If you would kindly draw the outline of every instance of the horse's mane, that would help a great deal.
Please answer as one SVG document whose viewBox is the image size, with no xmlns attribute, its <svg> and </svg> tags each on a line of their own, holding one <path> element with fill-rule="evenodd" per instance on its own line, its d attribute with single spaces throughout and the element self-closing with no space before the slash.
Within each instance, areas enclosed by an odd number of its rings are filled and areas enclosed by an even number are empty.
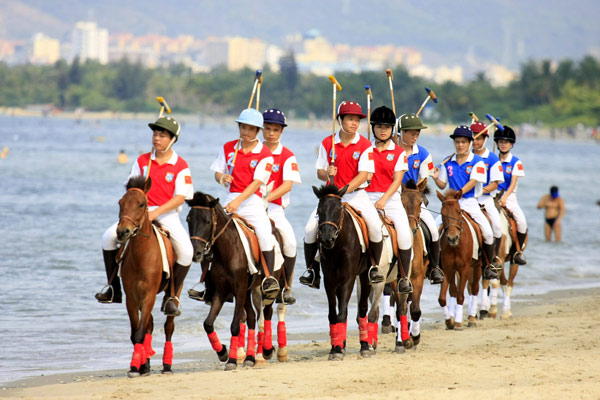
<svg viewBox="0 0 600 400">
<path fill-rule="evenodd" d="M 339 195 L 340 191 L 335 184 L 323 184 L 317 191 L 317 195 L 320 199 L 323 196 L 329 195 L 330 194 Z"/>
<path fill-rule="evenodd" d="M 406 188 L 410 189 L 417 190 L 417 185 L 413 179 L 409 179 L 411 180 L 408 180 L 406 184 L 405 183 Z M 431 193 L 431 190 L 428 185 L 425 185 L 423 192 L 424 195 L 427 196 Z"/>
<path fill-rule="evenodd" d="M 455 194 L 459 192 L 455 189 L 449 188 L 444 192 L 445 197 L 446 197 L 457 195 Z"/>
<path fill-rule="evenodd" d="M 136 188 L 144 190 L 144 188 L 146 180 L 142 175 L 138 175 L 130 178 L 126 184 L 126 189 L 128 190 L 132 188 Z"/>
<path fill-rule="evenodd" d="M 186 200 L 186 202 L 190 207 L 195 206 L 200 206 L 209 207 L 211 201 L 215 200 L 215 198 L 209 194 L 204 193 L 200 191 L 196 191 L 194 194 L 193 198 L 190 200 Z"/>
</svg>

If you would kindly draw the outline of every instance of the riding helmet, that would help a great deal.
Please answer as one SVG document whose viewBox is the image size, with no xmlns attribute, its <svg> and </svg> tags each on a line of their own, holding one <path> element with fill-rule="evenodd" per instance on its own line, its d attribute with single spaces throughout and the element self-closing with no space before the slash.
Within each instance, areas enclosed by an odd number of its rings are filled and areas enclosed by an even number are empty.
<svg viewBox="0 0 600 400">
<path fill-rule="evenodd" d="M 428 127 L 424 126 L 420 118 L 416 114 L 412 113 L 402 114 L 398 119 L 398 133 L 402 130 L 418 130 L 425 129 Z"/>
<path fill-rule="evenodd" d="M 514 144 L 516 141 L 516 135 L 514 131 L 510 126 L 504 125 L 503 130 L 497 129 L 496 130 L 494 134 L 494 140 L 496 143 L 500 140 L 506 140 Z"/>
<path fill-rule="evenodd" d="M 485 124 L 479 121 L 472 124 L 471 123 L 470 129 L 472 130 L 473 134 L 477 134 L 481 132 L 486 128 Z M 480 135 L 484 136 L 489 137 L 489 130 L 486 130 L 485 132 Z"/>
<path fill-rule="evenodd" d="M 458 137 L 465 137 L 469 139 L 471 142 L 473 139 L 473 132 L 468 126 L 464 125 L 461 125 L 456 127 L 452 135 L 450 135 L 450 138 L 455 139 Z"/>
<path fill-rule="evenodd" d="M 255 109 L 249 108 L 242 111 L 239 116 L 236 122 L 241 123 L 248 125 L 257 127 L 261 129 L 263 128 L 263 115 Z"/>
<path fill-rule="evenodd" d="M 351 101 L 344 101 L 340 103 L 336 117 L 336 118 L 345 115 L 356 115 L 360 117 L 360 119 L 366 118 L 366 114 L 363 114 L 361 106 L 357 102 Z"/>
<path fill-rule="evenodd" d="M 382 107 L 375 108 L 372 112 L 370 117 L 370 121 L 371 125 L 379 124 L 380 125 L 385 125 L 394 126 L 396 119 L 394 112 L 389 108 L 385 106 L 380 106 Z"/>
<path fill-rule="evenodd" d="M 176 120 L 170 117 L 160 117 L 153 123 L 148 123 L 149 127 L 153 130 L 158 130 L 160 131 L 165 130 L 175 136 L 176 140 L 179 138 L 180 126 Z"/>
<path fill-rule="evenodd" d="M 268 109 L 262 114 L 264 123 L 272 123 L 281 125 L 284 127 L 288 126 L 287 125 L 285 116 L 283 112 L 275 108 L 271 108 L 273 109 Z"/>
</svg>

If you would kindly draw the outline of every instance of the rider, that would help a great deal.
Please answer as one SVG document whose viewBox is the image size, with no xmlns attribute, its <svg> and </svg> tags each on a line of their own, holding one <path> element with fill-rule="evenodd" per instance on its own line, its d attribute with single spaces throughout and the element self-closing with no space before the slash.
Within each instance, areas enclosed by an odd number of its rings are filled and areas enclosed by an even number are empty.
<svg viewBox="0 0 600 400">
<path fill-rule="evenodd" d="M 409 275 L 412 249 L 412 237 L 406 213 L 400 196 L 402 180 L 407 169 L 407 158 L 403 148 L 396 145 L 392 139 L 396 118 L 394 112 L 387 107 L 383 106 L 373 110 L 370 120 L 374 137 L 373 143 L 374 148 L 373 152 L 375 167 L 375 172 L 372 177 L 370 184 L 366 189 L 368 195 L 377 210 L 383 210 L 385 215 L 393 221 L 397 234 L 397 239 L 399 250 L 399 259 L 404 271 L 404 278 L 398 269 L 398 293 L 412 293 L 412 286 Z"/>
<path fill-rule="evenodd" d="M 188 233 L 181 223 L 179 216 L 184 201 L 192 198 L 194 192 L 191 175 L 187 162 L 171 148 L 171 144 L 178 140 L 180 132 L 180 126 L 176 120 L 170 117 L 160 117 L 156 122 L 148 124 L 153 132 L 152 140 L 155 152 L 140 155 L 132 167 L 129 177 L 148 174 L 148 168 L 150 168 L 151 187 L 147 194 L 148 202 L 148 213 L 150 221 L 157 220 L 168 231 L 176 256 L 176 262 L 173 268 L 173 274 L 175 293 L 179 291 L 188 272 L 192 261 L 193 249 Z M 116 259 L 117 249 L 117 222 L 105 231 L 102 240 L 103 255 L 106 272 L 110 285 L 110 279 L 118 268 Z M 102 303 L 122 303 L 122 297 L 120 281 L 117 276 L 105 292 L 95 294 L 96 299 Z M 178 316 L 181 312 L 174 300 L 165 294 L 162 310 L 168 315 Z"/>
<path fill-rule="evenodd" d="M 527 223 L 524 215 L 517 201 L 517 182 L 520 177 L 525 175 L 523 164 L 518 158 L 510 152 L 516 140 L 516 135 L 514 131 L 511 127 L 505 125 L 503 130 L 497 129 L 494 134 L 494 141 L 498 144 L 499 156 L 504 174 L 504 182 L 499 185 L 499 189 L 505 191 L 499 202 L 499 206 L 504 206 L 511 211 L 516 221 L 517 227 L 517 239 L 522 251 L 527 234 Z M 526 260 L 521 250 L 514 255 L 514 262 L 519 265 L 526 265 Z"/>
<path fill-rule="evenodd" d="M 473 142 L 473 153 L 480 156 L 483 160 L 485 165 L 487 178 L 482 190 L 482 195 L 478 197 L 478 203 L 484 207 L 490 219 L 494 238 L 494 243 L 495 261 L 500 262 L 497 258 L 502 238 L 502 231 L 499 212 L 494 203 L 494 197 L 497 192 L 497 189 L 500 183 L 504 182 L 504 176 L 501 163 L 497 155 L 485 147 L 489 135 L 486 129 L 484 133 L 485 125 L 481 122 L 476 122 L 471 125 L 471 130 L 475 136 Z"/>
<path fill-rule="evenodd" d="M 295 154 L 279 142 L 284 129 L 287 125 L 285 115 L 279 110 L 274 108 L 266 110 L 263 114 L 264 126 L 263 130 L 264 144 L 272 153 L 274 160 L 272 171 L 267 188 L 267 194 L 264 199 L 268 204 L 267 214 L 281 233 L 283 241 L 283 247 L 284 269 L 286 281 L 290 288 L 285 288 L 282 292 L 282 299 L 285 304 L 294 304 L 296 300 L 291 291 L 292 282 L 297 250 L 297 243 L 293 229 L 283 210 L 290 204 L 290 192 L 294 183 L 302 183 Z"/>
<path fill-rule="evenodd" d="M 460 208 L 465 211 L 479 224 L 483 238 L 483 249 L 490 264 L 483 267 L 483 279 L 494 279 L 498 278 L 493 262 L 494 258 L 494 246 L 492 229 L 487 219 L 482 212 L 477 201 L 482 192 L 482 187 L 487 181 L 484 161 L 480 156 L 473 154 L 470 150 L 470 143 L 473 139 L 473 134 L 469 126 L 461 125 L 456 128 L 450 137 L 454 140 L 455 154 L 446 158 L 442 163 L 440 168 L 436 168 L 433 177 L 436 184 L 440 189 L 444 189 L 448 183 L 450 188 L 457 191 L 462 190 L 463 194 L 459 202 Z"/>
<path fill-rule="evenodd" d="M 369 174 L 375 172 L 373 157 L 373 149 L 371 143 L 357 132 L 361 121 L 365 117 L 359 104 L 353 101 L 343 101 L 338 108 L 337 116 L 340 130 L 335 137 L 335 146 L 333 146 L 331 136 L 326 137 L 321 144 L 316 165 L 318 179 L 328 181 L 330 176 L 334 177 L 332 182 L 340 189 L 348 184 L 348 188 L 342 200 L 360 211 L 368 227 L 369 246 L 374 262 L 369 271 L 369 278 L 372 284 L 381 282 L 385 279 L 378 266 L 383 246 L 382 223 L 376 210 L 365 191 Z M 317 237 L 318 225 L 317 209 L 315 208 L 310 217 L 305 228 L 304 250 L 307 269 L 300 279 L 301 283 L 314 288 L 320 288 L 320 264 L 314 259 L 318 249 Z M 332 164 L 333 149 L 335 153 L 335 165 Z"/>
<path fill-rule="evenodd" d="M 263 203 L 264 187 L 269 181 L 274 162 L 271 151 L 258 140 L 258 133 L 263 127 L 263 116 L 259 111 L 250 108 L 242 111 L 236 121 L 238 123 L 240 138 L 226 143 L 220 151 L 217 158 L 210 167 L 215 173 L 215 180 L 224 186 L 229 188 L 229 193 L 225 200 L 225 210 L 230 213 L 236 213 L 247 220 L 254 228 L 268 270 L 269 276 L 264 278 L 261 285 L 262 293 L 276 296 L 280 289 L 278 281 L 272 276 L 275 262 L 275 245 L 272 233 L 272 228 Z"/>
<path fill-rule="evenodd" d="M 411 179 L 417 185 L 428 178 L 433 173 L 434 169 L 433 161 L 429 152 L 423 146 L 416 144 L 421 130 L 427 128 L 416 114 L 409 113 L 403 115 L 398 118 L 398 131 L 400 134 L 398 141 L 399 146 L 405 150 L 407 157 L 408 169 L 404 175 L 403 180 L 404 185 Z M 430 232 L 431 238 L 431 247 L 428 254 L 429 262 L 426 274 L 432 284 L 441 284 L 444 280 L 444 276 L 439 264 L 439 260 L 440 250 L 438 229 L 434 219 L 424 203 L 421 208 L 420 217 L 427 227 Z"/>
</svg>

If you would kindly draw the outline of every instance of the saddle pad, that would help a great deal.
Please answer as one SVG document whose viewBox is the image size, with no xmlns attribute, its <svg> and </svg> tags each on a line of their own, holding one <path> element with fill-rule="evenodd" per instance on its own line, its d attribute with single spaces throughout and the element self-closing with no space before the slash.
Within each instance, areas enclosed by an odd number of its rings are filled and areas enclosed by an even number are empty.
<svg viewBox="0 0 600 400">
<path fill-rule="evenodd" d="M 425 235 L 422 228 L 421 227 L 420 223 L 418 227 L 418 228 L 421 232 L 421 236 L 420 234 L 423 244 L 423 250 L 424 256 L 427 256 L 428 254 L 428 250 Z"/>
<path fill-rule="evenodd" d="M 250 243 L 237 218 L 234 218 L 233 221 L 237 230 L 244 248 L 245 253 L 247 258 L 248 268 L 250 274 L 255 274 L 259 272 L 257 268 L 257 262 L 254 258 L 251 248 Z M 274 246 L 275 252 L 275 260 L 274 271 L 278 271 L 281 267 L 283 263 L 283 256 L 279 245 L 274 235 L 272 235 L 272 241 L 277 244 Z"/>
<path fill-rule="evenodd" d="M 361 225 L 357 218 L 357 216 L 354 212 L 350 211 L 349 213 L 350 215 L 358 235 L 361 247 L 361 252 L 364 253 L 367 251 L 367 247 Z M 346 209 L 351 210 L 351 206 Z"/>
<path fill-rule="evenodd" d="M 379 214 L 384 226 L 386 229 L 383 233 L 385 238 L 386 233 L 387 233 L 391 241 L 391 245 L 395 256 L 398 257 L 397 232 L 393 223 L 390 219 Z"/>
<path fill-rule="evenodd" d="M 154 224 L 152 224 L 153 230 L 158 240 L 161 256 L 163 271 L 165 274 L 165 279 L 170 279 L 170 270 L 164 241 L 165 237 Z M 122 246 L 119 250 L 117 259 L 119 267 L 117 275 L 121 278 L 121 270 L 122 262 L 125 256 L 129 242 L 129 240 Z"/>
<path fill-rule="evenodd" d="M 395 245 L 394 240 L 394 236 L 390 232 L 390 231 L 387 226 L 384 225 L 382 230 L 383 240 L 384 245 L 386 248 L 387 252 L 388 260 L 387 259 L 388 264 L 391 264 L 393 260 L 394 254 L 394 248 L 397 248 L 397 245 Z"/>
<path fill-rule="evenodd" d="M 512 237 L 510 229 L 510 224 L 509 220 L 507 216 L 504 212 L 500 212 L 501 225 L 502 233 L 503 234 L 505 238 L 504 242 L 505 246 L 504 251 L 500 253 L 509 254 L 511 246 L 512 246 Z"/>
<path fill-rule="evenodd" d="M 472 258 L 476 260 L 479 258 L 479 242 L 477 239 L 478 237 L 472 224 L 470 220 L 470 218 L 464 218 L 464 219 L 469 227 L 473 240 L 473 253 Z"/>
</svg>

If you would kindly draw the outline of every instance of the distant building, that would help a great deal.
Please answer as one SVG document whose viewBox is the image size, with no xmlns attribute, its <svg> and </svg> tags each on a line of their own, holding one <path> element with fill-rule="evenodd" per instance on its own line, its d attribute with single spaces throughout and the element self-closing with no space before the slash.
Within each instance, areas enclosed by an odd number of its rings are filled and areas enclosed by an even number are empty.
<svg viewBox="0 0 600 400">
<path fill-rule="evenodd" d="M 98 28 L 96 22 L 85 22 L 81 21 L 76 23 L 75 27 L 72 32 L 71 60 L 78 56 L 81 61 L 89 60 L 96 60 L 102 64 L 108 63 L 108 30 Z"/>
<path fill-rule="evenodd" d="M 236 37 L 229 39 L 228 60 L 227 66 L 229 70 L 239 70 L 247 67 L 253 69 L 260 69 L 265 65 L 266 61 L 267 46 L 266 42 L 255 38 L 253 39 L 249 39 L 241 37 Z"/>
<path fill-rule="evenodd" d="M 41 33 L 37 33 L 32 39 L 30 45 L 30 49 L 29 62 L 36 64 L 54 64 L 60 57 L 60 44 L 59 40 L 51 38 Z"/>
</svg>

